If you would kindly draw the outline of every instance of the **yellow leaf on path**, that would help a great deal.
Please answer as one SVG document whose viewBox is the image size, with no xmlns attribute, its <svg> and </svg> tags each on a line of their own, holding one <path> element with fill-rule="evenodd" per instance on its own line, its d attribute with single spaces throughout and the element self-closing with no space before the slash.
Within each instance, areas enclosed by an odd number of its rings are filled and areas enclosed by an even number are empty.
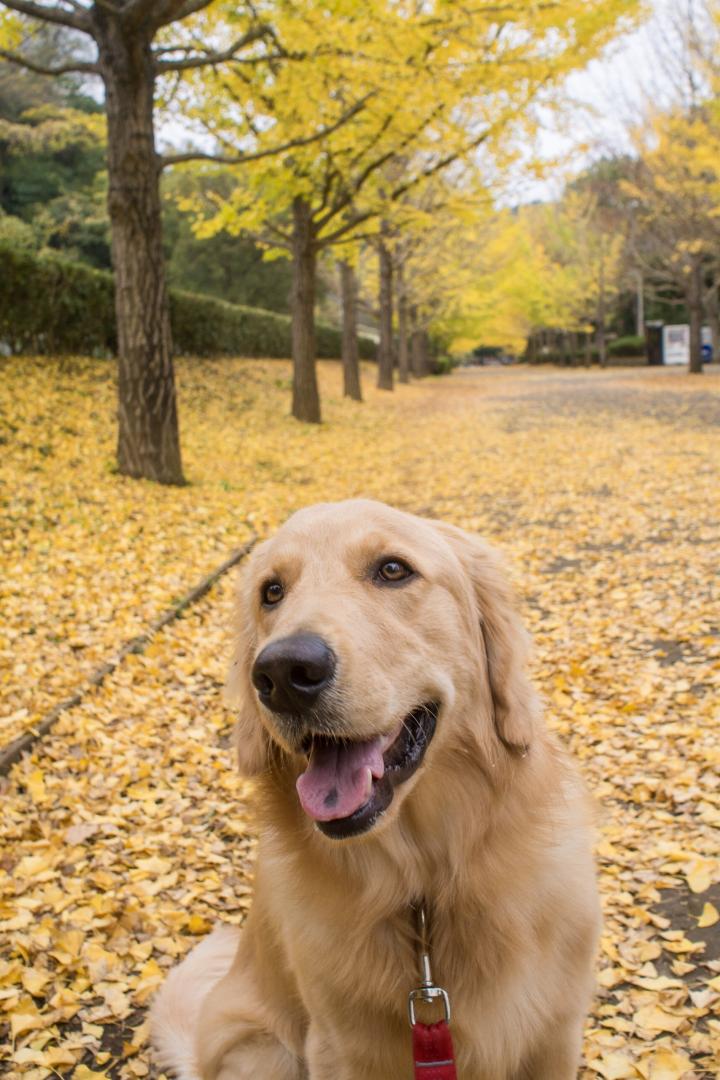
<svg viewBox="0 0 720 1080">
<path fill-rule="evenodd" d="M 114 984 L 101 985 L 96 988 L 102 995 L 108 1007 L 114 1015 L 120 1019 L 124 1019 L 130 1012 L 130 1005 L 125 994 L 119 987 Z"/>
<path fill-rule="evenodd" d="M 674 960 L 671 966 L 673 973 L 679 976 L 685 975 L 695 970 L 696 965 L 685 962 L 681 960 Z"/>
<path fill-rule="evenodd" d="M 693 1069 L 691 1060 L 684 1054 L 669 1050 L 663 1049 L 656 1052 L 642 1063 L 647 1067 L 647 1080 L 680 1080 Z"/>
<path fill-rule="evenodd" d="M 27 992 L 34 996 L 39 995 L 50 979 L 52 974 L 49 971 L 35 968 L 28 968 L 23 972 L 22 979 L 23 986 Z"/>
<path fill-rule="evenodd" d="M 67 965 L 78 959 L 85 935 L 80 930 L 69 930 L 60 933 L 54 938 L 53 947 L 50 954 L 62 964 Z"/>
<path fill-rule="evenodd" d="M 706 928 L 715 925 L 720 919 L 720 914 L 713 904 L 709 902 L 706 902 L 701 915 L 698 921 L 698 928 Z"/>
<path fill-rule="evenodd" d="M 633 1080 L 637 1077 L 637 1073 L 630 1059 L 626 1054 L 618 1052 L 612 1052 L 599 1059 L 592 1060 L 589 1064 L 593 1072 L 607 1080 Z"/>
<path fill-rule="evenodd" d="M 44 781 L 44 774 L 42 770 L 36 769 L 26 778 L 26 786 L 29 793 L 34 802 L 40 802 L 44 800 L 46 795 L 46 791 Z"/>
<path fill-rule="evenodd" d="M 693 893 L 699 894 L 708 890 L 716 879 L 718 871 L 718 865 L 717 860 L 698 858 L 691 862 L 685 872 L 685 877 L 690 888 Z"/>
<path fill-rule="evenodd" d="M 662 952 L 661 946 L 656 942 L 647 941 L 640 944 L 636 950 L 638 958 L 642 962 L 650 961 L 659 958 Z"/>
<path fill-rule="evenodd" d="M 10 961 L 0 960 L 0 987 L 15 984 L 21 976 L 22 972 L 22 965 L 16 960 Z"/>
<path fill-rule="evenodd" d="M 145 1004 L 165 978 L 165 973 L 160 967 L 154 959 L 150 959 L 142 968 L 140 974 L 140 979 L 134 991 L 133 998 L 136 1002 L 142 1005 Z"/>
<path fill-rule="evenodd" d="M 92 837 L 103 828 L 101 825 L 93 822 L 80 822 L 68 828 L 65 833 L 65 841 L 72 846 L 81 844 Z"/>
<path fill-rule="evenodd" d="M 75 1065 L 78 1054 L 61 1047 L 55 1047 L 45 1051 L 41 1049 L 27 1047 L 15 1052 L 14 1063 L 21 1065 L 34 1064 L 49 1069 L 53 1069 L 58 1066 Z"/>
<path fill-rule="evenodd" d="M 87 966 L 90 979 L 93 984 L 106 980 L 116 980 L 121 978 L 123 974 L 123 965 L 117 954 L 109 952 L 96 943 L 91 942 L 84 947 L 82 956 Z"/>
<path fill-rule="evenodd" d="M 679 979 L 672 979 L 662 976 L 654 978 L 633 978 L 630 980 L 632 984 L 647 990 L 660 991 L 671 989 L 683 989 L 684 983 Z"/>
<path fill-rule="evenodd" d="M 670 1012 L 659 1006 L 649 1004 L 637 1010 L 634 1015 L 635 1022 L 641 1028 L 650 1032 L 659 1032 L 663 1031 L 674 1032 L 686 1021 L 686 1016 Z"/>
<path fill-rule="evenodd" d="M 167 873 L 174 868 L 171 860 L 156 856 L 137 860 L 137 869 L 149 874 L 158 875 Z"/>
<path fill-rule="evenodd" d="M 41 874 L 50 869 L 52 865 L 52 856 L 49 852 L 44 854 L 24 856 L 15 867 L 14 874 L 17 880 L 21 881 L 24 879 L 35 879 Z"/>
<path fill-rule="evenodd" d="M 13 1039 L 29 1031 L 41 1028 L 45 1025 L 45 1019 L 36 1011 L 31 1011 L 27 1010 L 21 1013 L 14 1013 L 10 1018 L 10 1026 Z"/>
<path fill-rule="evenodd" d="M 43 1052 L 39 1050 L 33 1050 L 29 1046 L 15 1051 L 13 1058 L 14 1064 L 21 1065 L 33 1064 L 38 1065 L 42 1065 L 44 1056 Z"/>
<path fill-rule="evenodd" d="M 94 1071 L 83 1065 L 79 1065 L 73 1073 L 73 1080 L 108 1080 L 107 1073 Z"/>
<path fill-rule="evenodd" d="M 74 1065 L 81 1052 L 73 1052 L 72 1050 L 62 1047 L 52 1047 L 45 1052 L 45 1061 L 42 1063 L 50 1067 L 56 1067 L 62 1065 Z"/>
<path fill-rule="evenodd" d="M 199 935 L 209 933 L 211 929 L 211 924 L 202 916 L 198 914 L 192 914 L 187 921 L 187 927 L 190 933 L 194 935 Z"/>
</svg>

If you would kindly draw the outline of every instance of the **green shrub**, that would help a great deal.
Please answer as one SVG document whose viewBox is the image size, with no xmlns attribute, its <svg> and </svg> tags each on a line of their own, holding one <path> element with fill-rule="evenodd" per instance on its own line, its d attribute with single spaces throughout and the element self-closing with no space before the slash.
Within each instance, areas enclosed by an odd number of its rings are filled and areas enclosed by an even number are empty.
<svg viewBox="0 0 720 1080">
<path fill-rule="evenodd" d="M 628 336 L 618 338 L 611 342 L 608 347 L 608 356 L 614 356 L 637 357 L 646 355 L 646 345 L 645 338 L 641 336 Z"/>
<path fill-rule="evenodd" d="M 116 342 L 112 277 L 108 274 L 52 256 L 41 256 L 4 245 L 0 249 L 0 340 L 8 344 L 12 352 L 47 353 L 85 353 L 94 355 L 114 351 Z"/>
<path fill-rule="evenodd" d="M 460 361 L 456 358 L 448 355 L 442 355 L 432 359 L 432 374 L 441 375 L 449 374 L 454 368 L 458 366 Z"/>
<path fill-rule="evenodd" d="M 40 256 L 0 244 L 0 343 L 6 343 L 13 353 L 108 355 L 116 351 L 116 334 L 112 275 L 50 255 Z M 170 303 L 174 349 L 177 354 L 204 357 L 224 355 L 251 357 L 288 358 L 291 354 L 291 322 L 289 316 L 228 303 L 212 297 L 171 290 Z M 318 357 L 338 358 L 341 351 L 341 331 L 323 324 L 317 324 Z M 360 355 L 367 359 L 375 357 L 375 344 L 369 338 L 360 338 Z"/>
</svg>

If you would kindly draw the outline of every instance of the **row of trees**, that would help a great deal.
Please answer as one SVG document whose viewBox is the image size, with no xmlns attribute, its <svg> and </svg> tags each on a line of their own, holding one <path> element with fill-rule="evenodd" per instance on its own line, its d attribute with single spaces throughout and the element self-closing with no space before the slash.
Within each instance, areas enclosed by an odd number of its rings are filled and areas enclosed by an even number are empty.
<svg viewBox="0 0 720 1080">
<path fill-rule="evenodd" d="M 403 300 L 421 333 L 421 305 L 409 293 L 411 253 L 420 241 L 406 222 L 422 210 L 427 190 L 443 178 L 431 200 L 431 215 L 447 213 L 446 187 L 459 192 L 488 188 L 489 176 L 533 122 L 532 105 L 549 101 L 568 73 L 596 55 L 638 9 L 636 0 L 560 0 L 552 5 L 478 3 L 468 7 L 445 0 L 353 0 L 259 0 L 241 4 L 215 0 L 5 0 L 0 6 L 0 57 L 21 69 L 60 79 L 71 73 L 102 81 L 107 132 L 108 212 L 111 226 L 119 347 L 119 471 L 168 483 L 183 481 L 163 250 L 160 178 L 163 169 L 189 165 L 205 171 L 192 206 L 200 232 L 245 232 L 273 248 L 290 249 L 293 269 L 293 414 L 302 420 L 320 420 L 314 349 L 314 317 L 317 261 L 323 250 L 339 250 L 351 271 L 361 243 L 374 242 L 379 254 L 384 295 L 379 370 L 380 385 L 392 386 L 393 362 L 388 304 L 393 273 L 401 275 Z M 32 42 L 39 25 L 69 30 L 67 57 L 50 65 L 33 57 Z M 192 134 L 186 149 L 161 154 L 156 139 L 157 115 L 171 116 Z M 228 168 L 235 170 L 236 185 L 217 182 Z"/>
<path fill-rule="evenodd" d="M 661 26 L 668 53 L 657 57 L 664 65 L 664 84 L 671 89 L 661 109 L 651 102 L 629 131 L 633 150 L 603 157 L 567 187 L 562 198 L 554 203 L 530 206 L 494 218 L 492 233 L 497 270 L 490 273 L 481 294 L 493 297 L 495 321 L 484 325 L 500 342 L 529 340 L 529 358 L 540 358 L 543 351 L 576 362 L 584 350 L 607 362 L 608 332 L 643 335 L 645 318 L 690 322 L 690 373 L 702 373 L 702 325 L 710 325 L 715 356 L 720 355 L 720 78 L 720 5 L 714 0 L 694 0 L 673 9 L 670 25 Z"/>
</svg>

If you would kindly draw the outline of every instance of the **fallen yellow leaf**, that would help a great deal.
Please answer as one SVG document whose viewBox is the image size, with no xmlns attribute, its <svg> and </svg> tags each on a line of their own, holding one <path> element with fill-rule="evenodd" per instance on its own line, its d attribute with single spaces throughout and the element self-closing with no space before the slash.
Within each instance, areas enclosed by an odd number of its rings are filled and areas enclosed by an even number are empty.
<svg viewBox="0 0 720 1080">
<path fill-rule="evenodd" d="M 44 775 L 41 769 L 36 769 L 26 778 L 26 785 L 32 799 L 36 803 L 44 800 L 46 793 L 44 781 Z"/>
<path fill-rule="evenodd" d="M 693 1068 L 691 1059 L 684 1054 L 664 1049 L 656 1052 L 642 1063 L 646 1065 L 648 1080 L 681 1080 Z"/>
<path fill-rule="evenodd" d="M 706 902 L 698 922 L 698 928 L 706 928 L 715 925 L 720 919 L 720 914 L 713 904 L 709 902 Z"/>
</svg>

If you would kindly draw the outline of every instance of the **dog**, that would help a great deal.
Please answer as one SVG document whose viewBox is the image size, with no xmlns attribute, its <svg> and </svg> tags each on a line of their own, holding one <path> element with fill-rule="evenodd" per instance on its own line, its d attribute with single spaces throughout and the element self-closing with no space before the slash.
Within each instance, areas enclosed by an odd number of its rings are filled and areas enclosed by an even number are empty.
<svg viewBox="0 0 720 1080">
<path fill-rule="evenodd" d="M 591 1000 L 599 915 L 588 797 L 571 762 L 546 728 L 525 668 L 528 643 L 498 558 L 484 542 L 452 525 L 426 520 L 367 499 L 304 508 L 254 551 L 242 576 L 238 599 L 237 642 L 227 688 L 238 709 L 237 748 L 241 772 L 256 779 L 259 846 L 253 906 L 242 930 L 225 926 L 212 933 L 169 975 L 151 1010 L 152 1039 L 159 1064 L 183 1080 L 406 1080 L 415 1074 L 406 998 L 419 979 L 413 911 L 422 903 L 429 915 L 434 980 L 449 992 L 459 1080 L 570 1080 L 578 1075 L 583 1023 Z"/>
</svg>

